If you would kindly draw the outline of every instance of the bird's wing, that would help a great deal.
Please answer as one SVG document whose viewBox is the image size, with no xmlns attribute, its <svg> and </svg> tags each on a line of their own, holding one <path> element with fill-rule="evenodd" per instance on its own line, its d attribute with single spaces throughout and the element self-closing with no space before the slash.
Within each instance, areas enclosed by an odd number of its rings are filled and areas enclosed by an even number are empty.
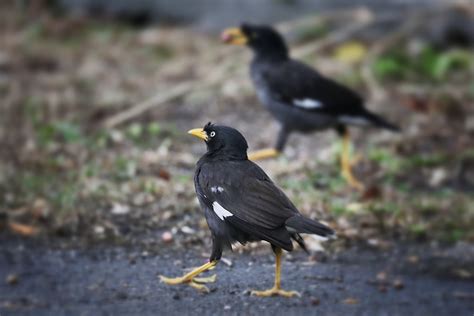
<svg viewBox="0 0 474 316">
<path fill-rule="evenodd" d="M 261 70 L 263 78 L 274 98 L 288 105 L 307 111 L 337 116 L 347 115 L 356 117 L 365 114 L 365 110 L 362 99 L 358 94 L 351 90 L 336 82 L 324 77 L 313 69 L 306 65 L 297 61 L 290 60 L 277 66 L 267 67 L 262 67 Z"/>
<path fill-rule="evenodd" d="M 200 197 L 207 205 L 221 220 L 229 222 L 237 226 L 247 225 L 257 228 L 270 229 L 270 230 L 284 227 L 285 221 L 299 212 L 286 196 L 268 177 L 257 165 L 250 161 L 230 161 L 230 162 L 210 164 L 203 167 L 198 177 L 198 193 Z"/>
</svg>

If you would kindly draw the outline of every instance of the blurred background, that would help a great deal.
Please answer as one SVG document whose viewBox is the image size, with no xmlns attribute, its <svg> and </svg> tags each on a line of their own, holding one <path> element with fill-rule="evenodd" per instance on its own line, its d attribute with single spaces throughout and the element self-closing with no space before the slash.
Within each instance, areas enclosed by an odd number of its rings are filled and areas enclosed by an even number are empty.
<svg viewBox="0 0 474 316">
<path fill-rule="evenodd" d="M 251 53 L 247 48 L 224 46 L 219 39 L 219 33 L 226 27 L 239 25 L 242 21 L 273 24 L 285 35 L 293 56 L 317 68 L 320 72 L 349 86 L 364 96 L 370 109 L 402 127 L 400 135 L 372 130 L 353 129 L 355 155 L 360 156 L 354 172 L 368 187 L 363 193 L 351 191 L 340 176 L 338 165 L 339 142 L 334 132 L 323 132 L 304 136 L 292 135 L 284 157 L 259 163 L 305 215 L 322 219 L 337 230 L 339 239 L 330 245 L 330 251 L 340 251 L 359 243 L 384 250 L 399 243 L 441 245 L 471 249 L 474 238 L 474 8 L 471 1 L 423 0 L 415 1 L 333 0 L 191 1 L 142 0 L 138 1 L 84 0 L 19 0 L 0 2 L 0 218 L 2 240 L 21 238 L 41 240 L 46 243 L 87 246 L 92 244 L 133 245 L 151 254 L 185 248 L 209 253 L 210 235 L 196 200 L 192 181 L 195 163 L 205 151 L 205 145 L 186 135 L 188 129 L 202 126 L 209 121 L 234 126 L 245 135 L 252 150 L 273 145 L 278 125 L 257 100 L 248 75 Z M 308 237 L 307 241 L 312 251 L 321 251 L 320 243 Z M 237 251 L 259 251 L 257 244 Z M 463 275 L 472 278 L 474 271 L 464 268 Z"/>
</svg>

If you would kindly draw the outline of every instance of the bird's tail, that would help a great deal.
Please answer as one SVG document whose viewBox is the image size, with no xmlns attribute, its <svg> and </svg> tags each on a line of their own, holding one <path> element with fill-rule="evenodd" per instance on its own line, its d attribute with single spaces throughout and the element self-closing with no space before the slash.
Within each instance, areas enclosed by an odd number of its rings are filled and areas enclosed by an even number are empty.
<svg viewBox="0 0 474 316">
<path fill-rule="evenodd" d="M 335 237 L 335 233 L 332 229 L 325 225 L 319 222 L 305 217 L 300 215 L 296 215 L 288 219 L 285 224 L 290 230 L 294 230 L 296 233 L 300 233 L 315 234 L 320 236 L 328 238 Z"/>
<path fill-rule="evenodd" d="M 394 132 L 400 132 L 400 128 L 397 126 L 389 122 L 383 118 L 373 113 L 367 111 L 366 115 L 367 117 L 374 126 L 381 128 L 387 129 Z"/>
</svg>

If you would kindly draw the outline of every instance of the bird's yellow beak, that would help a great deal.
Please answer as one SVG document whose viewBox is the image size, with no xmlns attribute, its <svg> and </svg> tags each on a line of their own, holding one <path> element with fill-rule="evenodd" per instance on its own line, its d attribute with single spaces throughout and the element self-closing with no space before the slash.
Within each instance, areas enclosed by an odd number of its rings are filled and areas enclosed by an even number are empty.
<svg viewBox="0 0 474 316">
<path fill-rule="evenodd" d="M 228 28 L 223 31 L 221 35 L 221 40 L 225 43 L 233 45 L 243 45 L 247 44 L 248 40 L 248 39 L 245 34 L 244 34 L 240 28 Z"/>
<path fill-rule="evenodd" d="M 208 139 L 208 136 L 204 129 L 200 128 L 196 128 L 188 131 L 187 133 L 199 138 L 205 141 L 209 140 Z"/>
</svg>

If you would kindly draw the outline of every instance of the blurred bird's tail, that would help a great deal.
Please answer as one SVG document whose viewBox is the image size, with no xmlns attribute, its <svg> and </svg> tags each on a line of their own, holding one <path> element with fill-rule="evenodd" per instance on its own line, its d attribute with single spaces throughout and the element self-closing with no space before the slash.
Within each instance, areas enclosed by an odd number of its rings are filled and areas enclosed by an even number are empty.
<svg viewBox="0 0 474 316">
<path fill-rule="evenodd" d="M 325 225 L 319 222 L 305 217 L 300 215 L 295 215 L 287 220 L 285 223 L 288 230 L 296 233 L 300 233 L 315 234 L 324 237 L 328 238 L 335 237 L 335 233 L 332 229 Z"/>
<path fill-rule="evenodd" d="M 387 121 L 383 118 L 373 113 L 367 111 L 366 115 L 367 117 L 374 126 L 381 128 L 387 129 L 394 132 L 400 132 L 400 128 L 397 126 Z"/>
</svg>

